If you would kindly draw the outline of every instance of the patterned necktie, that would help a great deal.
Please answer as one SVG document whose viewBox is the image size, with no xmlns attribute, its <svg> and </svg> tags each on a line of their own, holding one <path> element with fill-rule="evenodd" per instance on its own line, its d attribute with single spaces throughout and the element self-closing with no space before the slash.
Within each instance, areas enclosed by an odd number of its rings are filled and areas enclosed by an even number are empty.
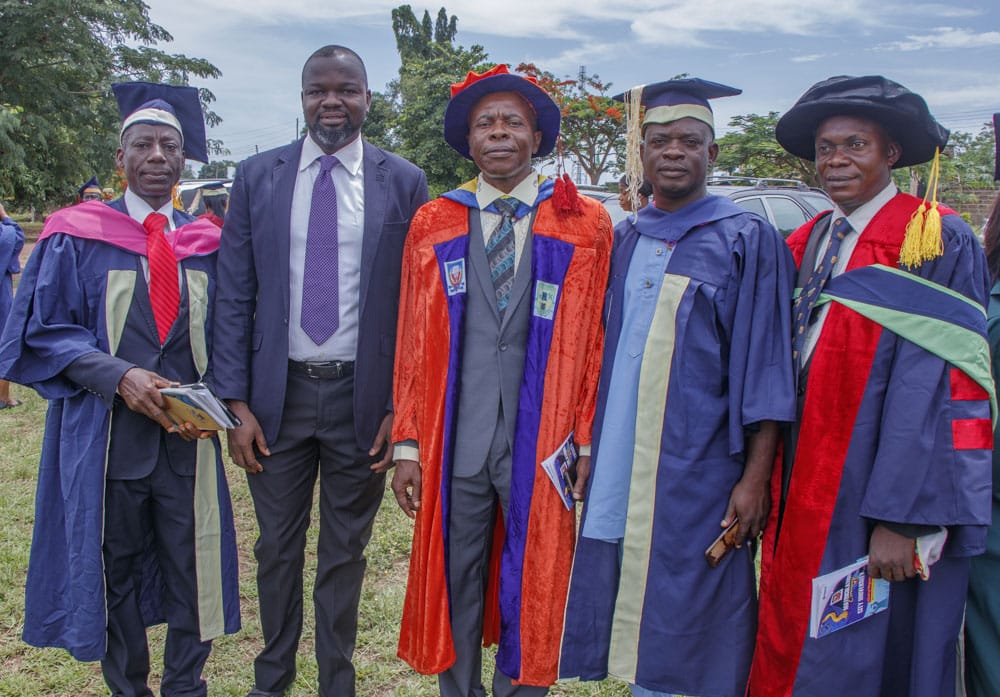
<svg viewBox="0 0 1000 697">
<path fill-rule="evenodd" d="M 794 323 L 793 356 L 801 370 L 804 360 L 803 353 L 809 326 L 816 320 L 813 311 L 819 296 L 832 274 L 833 267 L 837 263 L 841 244 L 852 228 L 846 218 L 840 216 L 834 223 L 826 250 L 820 263 L 811 274 L 794 304 L 793 311 Z"/>
<path fill-rule="evenodd" d="M 165 215 L 153 212 L 145 218 L 143 225 L 147 232 L 147 258 L 149 266 L 149 295 L 161 345 L 163 344 L 178 314 L 180 302 L 180 295 L 176 257 L 164 234 L 168 221 Z"/>
<path fill-rule="evenodd" d="M 514 214 L 520 203 L 516 198 L 503 197 L 495 200 L 493 204 L 501 215 L 501 220 L 492 233 L 486 243 L 486 252 L 495 293 L 497 308 L 502 319 L 509 301 L 514 278 L 515 246 L 514 223 Z"/>
<path fill-rule="evenodd" d="M 308 227 L 303 277 L 303 289 L 300 325 L 304 331 L 317 346 L 325 343 L 336 331 L 339 325 L 339 296 L 337 202 L 337 193 L 330 171 L 339 163 L 336 156 L 326 155 L 319 158 L 320 170 L 314 183 Z"/>
</svg>

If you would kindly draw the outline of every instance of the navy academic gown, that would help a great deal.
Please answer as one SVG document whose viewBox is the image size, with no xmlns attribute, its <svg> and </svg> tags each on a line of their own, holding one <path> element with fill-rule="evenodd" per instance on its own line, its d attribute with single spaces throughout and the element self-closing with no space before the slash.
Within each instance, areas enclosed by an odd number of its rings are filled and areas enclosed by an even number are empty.
<svg viewBox="0 0 1000 697">
<path fill-rule="evenodd" d="M 723 197 L 708 196 L 672 214 L 650 207 L 618 225 L 607 300 L 607 334 L 599 389 L 591 479 L 572 575 L 560 674 L 594 681 L 609 674 L 651 690 L 709 697 L 741 697 L 752 653 L 756 611 L 753 557 L 750 544 L 729 555 L 718 568 L 710 569 L 703 552 L 718 534 L 732 488 L 743 475 L 747 429 L 764 420 L 792 421 L 795 405 L 791 352 L 791 294 L 794 283 L 794 262 L 781 237 L 769 224 Z M 622 542 L 588 537 L 588 518 L 604 515 L 602 486 L 622 484 L 627 487 L 627 521 Z M 615 402 L 616 354 L 625 343 L 630 356 L 643 355 L 637 394 L 630 408 Z M 629 408 L 636 413 L 635 441 L 606 452 L 604 422 L 615 416 L 608 410 Z M 629 265 L 643 262 L 633 251 L 648 248 L 639 238 L 661 240 L 646 250 L 657 258 L 672 248 L 663 279 L 631 275 Z M 623 325 L 633 303 L 655 303 L 655 314 L 646 333 Z"/>
<path fill-rule="evenodd" d="M 122 212 L 124 205 L 117 200 L 110 205 L 94 201 L 53 213 L 26 267 L 9 320 L 0 339 L 0 377 L 32 387 L 49 400 L 36 495 L 35 525 L 26 586 L 24 640 L 31 645 L 63 647 L 79 660 L 99 660 L 105 656 L 107 616 L 102 553 L 105 477 L 132 479 L 146 476 L 155 466 L 163 438 L 169 464 L 176 474 L 195 475 L 196 539 L 188 542 L 194 548 L 198 573 L 200 630 L 202 641 L 239 630 L 237 564 L 232 513 L 217 439 L 187 443 L 144 416 L 133 413 L 114 395 L 118 380 L 134 364 L 176 381 L 193 383 L 204 375 L 210 350 L 212 301 L 218 229 L 206 223 L 185 224 L 168 234 L 183 271 L 180 312 L 162 348 L 159 343 L 140 260 L 145 253 L 145 230 Z M 163 587 L 152 548 L 143 567 L 141 607 L 147 626 L 165 621 L 161 604 Z M 67 371 L 80 375 L 80 359 L 104 364 L 86 388 L 68 378 Z M 191 217 L 175 211 L 176 224 L 191 223 Z"/>
</svg>

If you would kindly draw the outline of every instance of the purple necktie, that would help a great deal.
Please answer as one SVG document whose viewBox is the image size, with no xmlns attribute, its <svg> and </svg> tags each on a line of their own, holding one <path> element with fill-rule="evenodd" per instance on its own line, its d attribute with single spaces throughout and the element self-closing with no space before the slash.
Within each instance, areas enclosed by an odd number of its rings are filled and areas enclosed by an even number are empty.
<svg viewBox="0 0 1000 697">
<path fill-rule="evenodd" d="M 339 163 L 334 155 L 327 155 L 319 157 L 320 171 L 314 183 L 308 227 L 303 277 L 303 290 L 300 326 L 316 345 L 321 345 L 335 333 L 339 325 L 338 231 L 337 222 L 337 193 L 330 171 Z"/>
</svg>

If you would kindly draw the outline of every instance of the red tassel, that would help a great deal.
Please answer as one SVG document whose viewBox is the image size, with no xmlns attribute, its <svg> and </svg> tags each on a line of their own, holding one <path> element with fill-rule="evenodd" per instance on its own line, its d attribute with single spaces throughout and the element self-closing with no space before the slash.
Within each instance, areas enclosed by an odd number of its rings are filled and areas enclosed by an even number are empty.
<svg viewBox="0 0 1000 697">
<path fill-rule="evenodd" d="M 576 187 L 567 173 L 563 173 L 561 177 L 557 177 L 554 185 L 553 196 L 553 203 L 557 210 L 563 213 L 583 214 L 583 210 Z"/>
</svg>

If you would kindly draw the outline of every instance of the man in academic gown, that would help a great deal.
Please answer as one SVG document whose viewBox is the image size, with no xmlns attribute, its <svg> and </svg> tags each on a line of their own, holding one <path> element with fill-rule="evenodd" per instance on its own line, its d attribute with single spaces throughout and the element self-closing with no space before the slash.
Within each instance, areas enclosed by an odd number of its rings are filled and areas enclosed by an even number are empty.
<svg viewBox="0 0 1000 697">
<path fill-rule="evenodd" d="M 607 304 L 607 334 L 598 400 L 593 466 L 575 560 L 560 669 L 562 676 L 595 680 L 612 675 L 630 683 L 634 696 L 683 694 L 698 697 L 743 697 L 752 652 L 756 613 L 753 542 L 763 527 L 769 507 L 769 477 L 778 435 L 777 423 L 794 419 L 794 382 L 789 341 L 793 264 L 782 237 L 767 221 L 722 197 L 707 194 L 706 176 L 718 154 L 709 99 L 741 93 L 733 88 L 694 78 L 647 85 L 640 94 L 621 95 L 643 103 L 641 165 L 653 188 L 653 203 L 617 226 Z M 738 520 L 733 549 L 714 569 L 705 559 L 705 551 L 722 530 Z"/>
<path fill-rule="evenodd" d="M 33 387 L 49 400 L 36 503 L 35 527 L 26 588 L 24 640 L 32 645 L 64 647 L 78 660 L 101 660 L 104 679 L 115 696 L 152 696 L 148 687 L 149 659 L 145 627 L 164 621 L 168 624 L 160 692 L 165 697 L 207 695 L 201 672 L 214 637 L 239 630 L 236 553 L 231 510 L 217 439 L 186 424 L 174 425 L 167 416 L 159 389 L 172 383 L 191 383 L 205 377 L 211 346 L 211 312 L 219 229 L 173 209 L 171 195 L 186 156 L 204 160 L 204 127 L 196 89 L 143 83 L 113 85 L 123 116 L 117 159 L 129 182 L 125 197 L 109 203 L 87 202 L 51 214 L 28 264 L 0 344 L 0 376 Z"/>
<path fill-rule="evenodd" d="M 483 74 L 469 73 L 464 82 L 453 85 L 444 125 L 446 142 L 480 168 L 480 176 L 420 208 L 413 220 L 404 251 L 394 391 L 397 470 L 392 484 L 398 503 L 416 522 L 398 654 L 421 673 L 437 673 L 442 697 L 484 696 L 480 670 L 482 645 L 499 642 L 492 690 L 495 697 L 543 695 L 555 679 L 575 530 L 575 514 L 540 464 L 565 442 L 577 443 L 587 462 L 602 337 L 600 322 L 612 235 L 610 219 L 600 204 L 577 194 L 566 180 L 553 181 L 534 172 L 530 159 L 553 151 L 561 121 L 558 107 L 535 82 L 498 66 Z"/>
<path fill-rule="evenodd" d="M 103 191 L 96 177 L 92 177 L 78 189 L 78 203 L 93 201 L 103 201 Z"/>
<path fill-rule="evenodd" d="M 949 133 L 934 120 L 921 96 L 882 76 L 836 77 L 817 83 L 778 121 L 777 140 L 790 153 L 815 162 L 820 181 L 836 207 L 807 223 L 787 239 L 799 268 L 799 294 L 793 309 L 795 358 L 798 370 L 798 416 L 771 481 L 776 498 L 763 543 L 759 629 L 750 681 L 751 696 L 937 697 L 955 693 L 956 651 L 966 595 L 970 556 L 982 553 L 990 519 L 993 392 L 984 308 L 989 286 L 984 253 L 962 217 L 936 204 L 936 150 L 944 147 Z M 889 581 L 888 609 L 815 639 L 809 637 L 813 579 L 848 566 L 867 557 L 866 575 Z M 934 159 L 925 201 L 897 191 L 890 170 L 915 165 Z"/>
</svg>

